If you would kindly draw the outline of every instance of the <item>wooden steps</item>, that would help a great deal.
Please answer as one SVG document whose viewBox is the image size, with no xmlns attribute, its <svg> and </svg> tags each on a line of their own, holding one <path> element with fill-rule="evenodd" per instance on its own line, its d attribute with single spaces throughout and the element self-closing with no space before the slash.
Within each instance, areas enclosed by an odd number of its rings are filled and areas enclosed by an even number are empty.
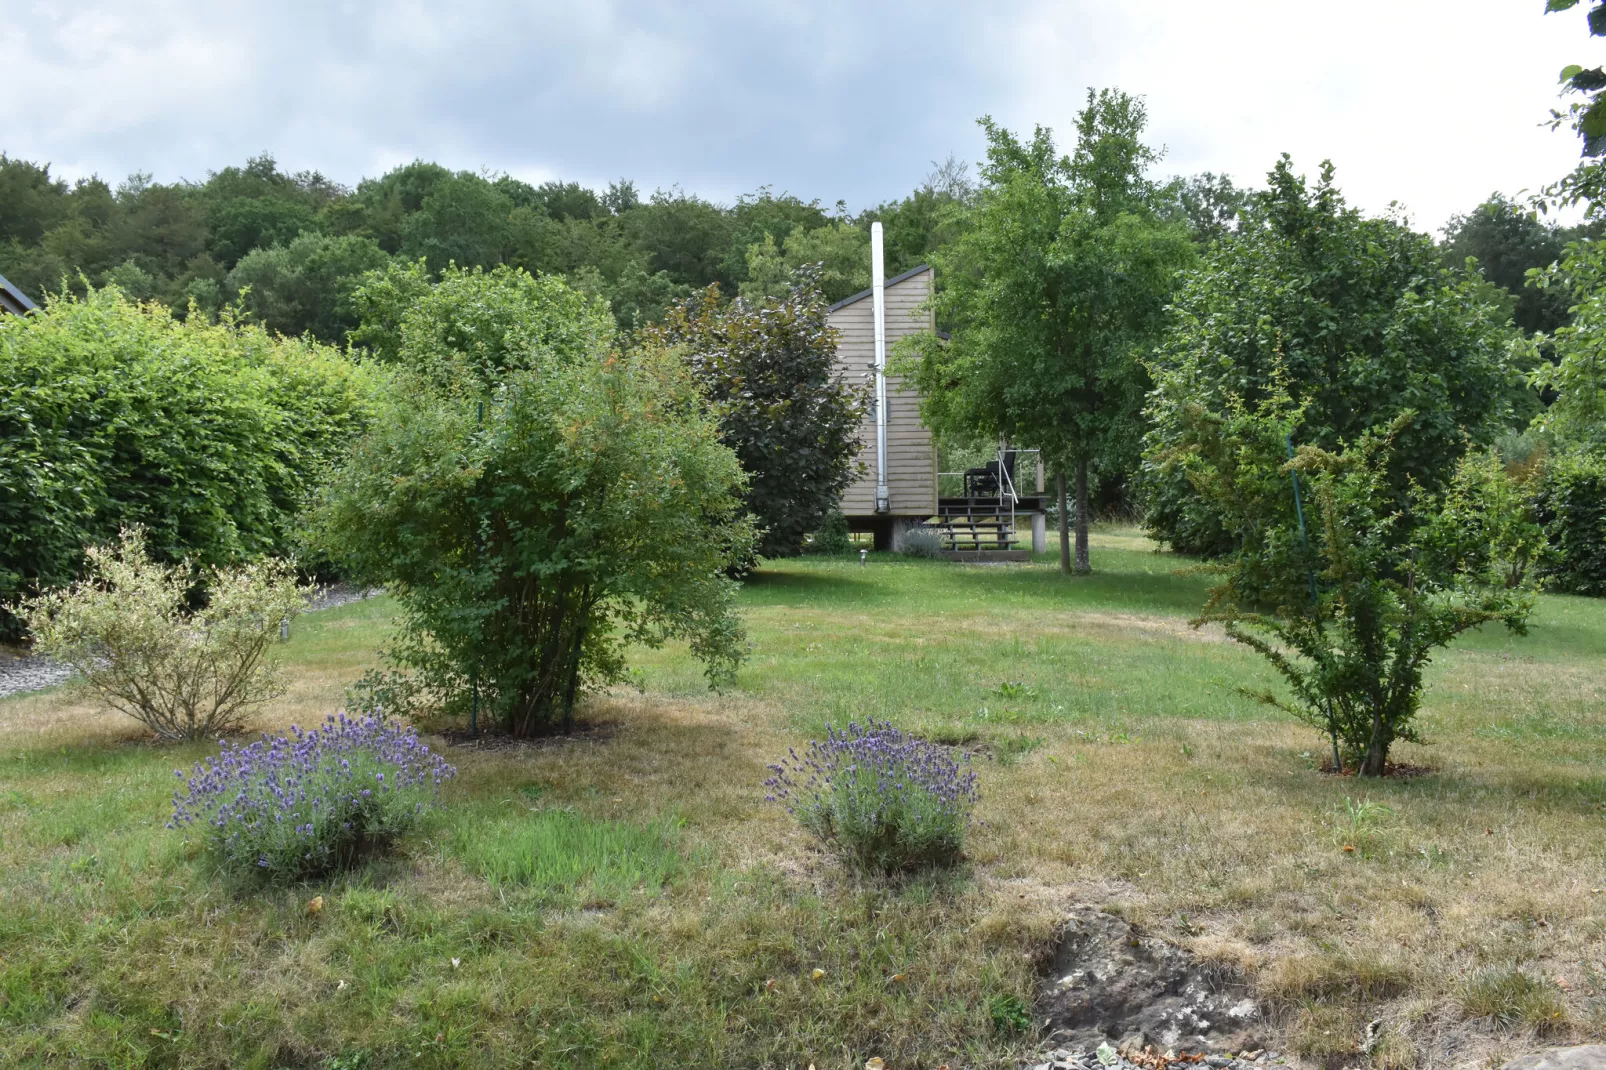
<svg viewBox="0 0 1606 1070">
<path fill-rule="evenodd" d="M 1006 515 L 940 516 L 927 521 L 921 528 L 937 533 L 946 551 L 1006 550 L 1016 548 L 1016 532 Z"/>
</svg>

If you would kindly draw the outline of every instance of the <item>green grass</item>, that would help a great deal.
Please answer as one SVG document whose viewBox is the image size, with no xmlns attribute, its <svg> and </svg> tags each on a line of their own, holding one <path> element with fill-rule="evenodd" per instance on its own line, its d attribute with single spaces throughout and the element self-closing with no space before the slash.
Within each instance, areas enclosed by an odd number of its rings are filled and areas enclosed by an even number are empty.
<svg viewBox="0 0 1606 1070">
<path fill-rule="evenodd" d="M 664 818 L 648 825 L 593 819 L 566 809 L 538 809 L 526 814 L 502 817 L 485 822 L 461 821 L 454 824 L 448 850 L 466 869 L 488 880 L 499 891 L 513 886 L 554 901 L 566 893 L 578 893 L 574 900 L 583 904 L 612 904 L 632 894 L 655 895 L 686 866 L 678 845 L 679 822 Z"/>
<path fill-rule="evenodd" d="M 1202 604 L 1208 579 L 1177 573 L 1189 563 L 1147 551 L 1100 548 L 1100 571 L 1088 578 L 1068 578 L 1046 567 L 964 566 L 913 560 L 786 562 L 757 574 L 743 593 L 754 649 L 740 686 L 755 696 L 785 694 L 796 730 L 811 733 L 850 717 L 890 719 L 929 731 L 938 724 L 964 725 L 976 731 L 1049 722 L 1114 724 L 1152 717 L 1258 718 L 1262 713 L 1233 690 L 1259 680 L 1259 668 L 1244 652 L 1189 629 L 1186 617 Z M 647 686 L 674 694 L 698 694 L 704 686 L 694 667 L 676 652 L 645 658 Z M 999 694 L 1010 684 L 1023 684 L 1026 694 Z"/>
<path fill-rule="evenodd" d="M 1238 696 L 1234 688 L 1274 682 L 1257 657 L 1187 623 L 1210 580 L 1123 530 L 1096 533 L 1093 577 L 1061 578 L 1050 561 L 990 568 L 898 559 L 788 561 L 764 567 L 740 595 L 753 651 L 732 692 L 712 696 L 683 648 L 636 652 L 644 688 L 592 698 L 584 714 L 607 731 L 535 749 L 450 750 L 458 770 L 438 815 L 396 855 L 302 887 L 245 889 L 220 878 L 194 841 L 164 827 L 176 777 L 210 748 L 152 746 L 66 690 L 0 701 L 0 1065 L 319 1067 L 462 1066 L 818 1066 L 1011 1066 L 1033 1042 L 1030 1014 L 1038 961 L 1072 903 L 1104 904 L 1244 975 L 1277 1014 L 1277 1044 L 1348 1067 L 1370 1019 L 1388 1017 L 1388 1067 L 1492 1057 L 1540 1027 L 1554 1039 L 1598 1037 L 1605 1025 L 1595 964 L 1606 959 L 1606 601 L 1542 596 L 1527 638 L 1487 630 L 1436 659 L 1421 721 L 1431 745 L 1400 749 L 1429 775 L 1365 785 L 1319 773 L 1320 737 Z M 888 885 L 833 865 L 762 792 L 766 763 L 834 723 L 871 716 L 979 751 L 982 803 L 966 862 L 956 873 Z M 385 638 L 393 606 L 381 597 L 301 619 L 285 652 L 296 686 L 262 720 L 266 727 L 322 719 Z"/>
<path fill-rule="evenodd" d="M 1490 1019 L 1504 1025 L 1520 1025 L 1542 1030 L 1565 1017 L 1566 1009 L 1558 987 L 1547 979 L 1536 978 L 1517 966 L 1486 967 L 1472 975 L 1464 984 L 1461 997 L 1462 1008 L 1469 1017 Z"/>
</svg>

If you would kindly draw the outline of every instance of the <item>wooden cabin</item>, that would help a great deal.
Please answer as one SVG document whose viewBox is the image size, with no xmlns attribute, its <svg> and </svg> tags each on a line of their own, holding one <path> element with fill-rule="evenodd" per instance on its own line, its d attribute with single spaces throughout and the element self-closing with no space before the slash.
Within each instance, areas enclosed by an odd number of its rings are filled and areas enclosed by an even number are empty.
<svg viewBox="0 0 1606 1070">
<path fill-rule="evenodd" d="M 839 506 L 852 531 L 872 533 L 877 550 L 899 550 L 904 534 L 917 526 L 934 533 L 951 558 L 966 560 L 1023 560 L 1047 547 L 1041 465 L 1035 465 L 1036 490 L 1013 485 L 1015 451 L 1001 443 L 997 462 L 990 467 L 949 474 L 959 481 L 947 497 L 940 497 L 938 455 L 934 435 L 921 421 L 919 393 L 895 375 L 886 378 L 887 424 L 886 503 L 878 510 L 877 425 L 873 404 L 860 427 L 859 474 L 843 494 Z M 829 322 L 838 332 L 837 373 L 851 383 L 875 387 L 874 291 L 872 287 L 832 305 Z M 935 329 L 934 314 L 927 304 L 935 281 L 930 266 L 921 265 L 884 281 L 885 346 L 889 355 L 899 340 L 912 334 Z M 1025 526 L 1030 525 L 1030 551 L 1021 546 Z M 998 477 L 1000 467 L 1010 472 L 1009 480 Z"/>
<path fill-rule="evenodd" d="M 853 531 L 873 532 L 877 549 L 894 549 L 901 532 L 938 514 L 937 454 L 932 434 L 921 421 L 918 394 L 895 376 L 887 376 L 887 509 L 877 513 L 877 444 L 874 412 L 868 412 L 860 428 L 859 475 L 842 496 L 840 508 Z M 837 373 L 850 382 L 873 387 L 875 364 L 873 290 L 867 289 L 831 305 L 830 323 L 838 332 Z M 934 328 L 934 315 L 926 305 L 933 286 L 933 271 L 928 265 L 921 265 L 885 281 L 885 336 L 888 353 L 902 337 Z"/>
</svg>

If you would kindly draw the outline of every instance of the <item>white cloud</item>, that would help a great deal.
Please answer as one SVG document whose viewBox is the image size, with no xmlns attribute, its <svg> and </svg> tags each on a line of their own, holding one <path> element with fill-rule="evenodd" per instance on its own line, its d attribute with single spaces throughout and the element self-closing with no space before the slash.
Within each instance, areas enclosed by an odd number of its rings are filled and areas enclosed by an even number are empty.
<svg viewBox="0 0 1606 1070">
<path fill-rule="evenodd" d="M 184 1 L 83 0 L 72 6 L 23 2 L 0 42 L 10 108 L 0 148 L 73 177 L 96 171 L 114 181 L 134 169 L 190 179 L 267 149 L 290 169 L 316 169 L 347 183 L 419 156 L 454 167 L 603 183 L 622 174 L 646 190 L 673 183 L 726 201 L 760 185 L 859 206 L 902 195 L 951 150 L 974 160 L 983 146 L 973 120 L 985 112 L 1018 129 L 1040 122 L 1067 134 L 1088 86 L 1114 85 L 1148 97 L 1154 139 L 1169 146 L 1168 171 L 1216 170 L 1255 184 L 1283 150 L 1308 172 L 1329 156 L 1350 199 L 1374 212 L 1399 199 L 1427 229 L 1492 192 L 1535 188 L 1564 174 L 1577 158 L 1574 138 L 1542 129 L 1561 65 L 1599 54 L 1576 11 L 1547 17 L 1513 0 L 1358 0 L 1321 6 L 1304 0 L 1229 0 L 1165 5 L 1096 0 L 1014 0 L 985 7 L 945 0 L 666 3 L 662 0 L 435 4 L 406 0 L 348 3 L 290 0 L 271 7 Z"/>
<path fill-rule="evenodd" d="M 1169 146 L 1168 170 L 1215 170 L 1256 184 L 1283 150 L 1306 172 L 1331 157 L 1349 199 L 1373 212 L 1400 201 L 1420 227 L 1433 228 L 1497 190 L 1537 189 L 1572 168 L 1579 146 L 1570 134 L 1540 128 L 1556 100 L 1556 74 L 1563 65 L 1598 52 L 1576 12 L 1544 17 L 1536 4 L 1481 0 L 1449 4 L 1412 0 L 1351 0 L 1341 5 L 1275 0 L 1214 0 L 1206 4 L 1042 3 L 1003 34 L 995 58 L 1010 87 L 1009 122 L 1025 125 L 1038 121 L 1066 131 L 1088 85 L 1115 85 L 1147 97 L 1154 139 Z"/>
</svg>

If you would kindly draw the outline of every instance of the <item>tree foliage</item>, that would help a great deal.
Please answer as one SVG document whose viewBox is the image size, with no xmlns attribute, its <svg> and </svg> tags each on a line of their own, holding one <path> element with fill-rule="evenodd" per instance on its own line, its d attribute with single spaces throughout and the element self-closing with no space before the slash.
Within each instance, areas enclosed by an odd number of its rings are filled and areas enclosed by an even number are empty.
<svg viewBox="0 0 1606 1070">
<path fill-rule="evenodd" d="M 394 359 L 400 371 L 381 418 L 344 463 L 317 510 L 317 543 L 360 579 L 389 586 L 399 602 L 402 628 L 389 654 L 450 713 L 465 713 L 476 699 L 510 734 L 531 735 L 567 721 L 580 692 L 622 678 L 627 646 L 685 638 L 715 683 L 728 677 L 744 654 L 727 568 L 751 552 L 752 530 L 740 507 L 743 476 L 690 373 L 676 355 L 653 346 L 626 353 L 611 350 L 605 311 L 556 280 L 500 269 L 451 272 L 401 316 Z"/>
<path fill-rule="evenodd" d="M 1572 302 L 1568 307 L 1570 322 L 1555 329 L 1551 335 L 1556 361 L 1539 364 L 1534 376 L 1535 384 L 1553 396 L 1553 403 L 1536 420 L 1538 428 L 1559 437 L 1565 443 L 1587 447 L 1606 447 L 1606 252 L 1596 240 L 1569 243 L 1560 262 L 1530 273 L 1534 284 L 1541 293 L 1558 300 Z"/>
<path fill-rule="evenodd" d="M 1170 202 L 1169 211 L 1186 222 L 1196 242 L 1204 249 L 1236 229 L 1240 217 L 1248 203 L 1249 192 L 1237 187 L 1229 176 L 1204 172 L 1196 175 L 1174 179 L 1163 190 L 1164 198 Z"/>
<path fill-rule="evenodd" d="M 88 547 L 112 541 L 121 529 L 140 526 L 156 559 L 170 564 L 187 558 L 205 568 L 290 551 L 296 543 L 298 517 L 327 468 L 372 416 L 375 376 L 340 353 L 308 341 L 280 339 L 259 328 L 234 322 L 175 321 L 159 306 L 134 304 L 113 288 L 78 298 L 51 298 L 36 315 L 0 320 L 0 602 L 72 581 Z M 9 610 L 0 610 L 0 631 L 14 637 L 20 624 Z"/>
<path fill-rule="evenodd" d="M 332 236 L 304 232 L 287 244 L 253 249 L 238 262 L 227 278 L 226 292 L 239 295 L 239 304 L 246 313 L 272 331 L 291 336 L 307 335 L 333 342 L 343 342 L 359 321 L 353 293 L 367 272 L 384 268 L 390 258 L 372 239 L 353 236 Z"/>
<path fill-rule="evenodd" d="M 868 288 L 871 281 L 869 228 L 839 221 L 813 230 L 795 228 L 780 244 L 768 234 L 761 243 L 749 246 L 746 255 L 747 280 L 740 284 L 740 295 L 745 298 L 785 297 L 793 288 L 796 271 L 812 267 L 819 288 L 827 301 L 835 302 Z"/>
<path fill-rule="evenodd" d="M 1549 550 L 1538 572 L 1548 589 L 1585 595 L 1606 596 L 1606 450 L 1559 450 L 1544 461 L 1533 493 L 1534 520 L 1543 527 Z"/>
<path fill-rule="evenodd" d="M 713 286 L 671 309 L 663 324 L 646 332 L 650 344 L 680 349 L 718 411 L 722 440 L 738 457 L 749 478 L 743 502 L 760 531 L 757 552 L 766 556 L 791 556 L 801 551 L 806 536 L 820 528 L 851 480 L 865 398 L 862 384 L 847 382 L 835 373 L 836 332 L 829 324 L 828 308 L 812 273 L 797 273 L 785 296 L 745 299 L 723 307 Z"/>
<path fill-rule="evenodd" d="M 433 282 L 423 262 L 390 264 L 385 270 L 369 274 L 354 294 L 361 318 L 352 340 L 366 347 L 381 361 L 403 365 L 440 389 L 493 390 L 509 373 L 570 364 L 607 349 L 613 338 L 613 326 L 604 307 L 555 276 L 537 276 L 501 265 L 491 270 L 450 266 Z"/>
<path fill-rule="evenodd" d="M 1469 212 L 1452 216 L 1444 229 L 1443 253 L 1447 267 L 1462 268 L 1469 257 L 1475 259 L 1483 277 L 1509 294 L 1509 312 L 1516 326 L 1525 332 L 1551 332 L 1568 323 L 1568 299 L 1554 289 L 1543 289 L 1529 285 L 1529 271 L 1546 268 L 1560 260 L 1568 241 L 1581 236 L 1577 231 L 1542 222 L 1535 212 L 1497 193 Z"/>
<path fill-rule="evenodd" d="M 759 260 L 758 292 L 780 296 L 794 266 L 824 261 L 823 289 L 835 300 L 867 272 L 864 253 L 870 220 L 886 224 L 888 267 L 893 274 L 920 263 L 955 232 L 951 210 L 971 194 L 964 167 L 950 159 L 909 195 L 851 216 L 840 202 L 830 214 L 817 202 L 763 188 L 726 206 L 673 188 L 643 196 L 624 178 L 599 191 L 559 179 L 534 186 L 511 176 L 456 171 L 419 159 L 345 189 L 316 172 L 286 173 L 266 154 L 217 171 L 198 182 L 159 183 L 139 172 L 114 187 L 94 176 L 71 183 L 53 177 L 49 167 L 0 154 L 0 262 L 7 277 L 30 295 L 115 283 L 131 296 L 162 301 L 183 318 L 194 297 L 200 312 L 213 316 L 248 284 L 247 310 L 272 329 L 341 344 L 352 324 L 351 294 L 363 272 L 383 265 L 373 250 L 411 262 L 423 259 L 434 276 L 451 264 L 466 268 L 520 267 L 533 274 L 561 274 L 585 293 L 605 298 L 623 330 L 658 321 L 670 305 L 713 283 L 732 296 L 752 281 L 749 252 L 771 239 L 782 262 Z"/>
<path fill-rule="evenodd" d="M 1390 218 L 1367 218 L 1345 204 L 1327 164 L 1313 187 L 1283 157 L 1269 174 L 1269 188 L 1255 198 L 1237 232 L 1219 241 L 1177 296 L 1170 326 L 1152 361 L 1157 386 L 1149 401 L 1145 480 L 1146 522 L 1151 532 L 1183 552 L 1222 553 L 1234 547 L 1238 531 L 1211 500 L 1197 497 L 1185 471 L 1192 457 L 1173 448 L 1183 438 L 1182 415 L 1192 403 L 1220 412 L 1236 401 L 1252 408 L 1284 391 L 1299 409 L 1292 441 L 1336 453 L 1371 429 L 1390 426 L 1407 409 L 1418 415 L 1400 429 L 1389 457 L 1388 484 L 1397 497 L 1413 482 L 1430 494 L 1441 490 L 1470 444 L 1487 444 L 1510 423 L 1513 401 L 1523 387 L 1516 366 L 1530 352 L 1482 281 L 1444 266 L 1432 241 Z"/>
<path fill-rule="evenodd" d="M 1072 156 L 1060 155 L 1048 130 L 1040 128 L 1027 143 L 987 119 L 981 120 L 990 144 L 981 186 L 962 233 L 935 256 L 942 289 L 935 299 L 938 320 L 953 327 L 951 340 L 916 337 L 913 376 L 922 391 L 922 413 L 937 432 L 959 440 L 1005 436 L 1016 445 L 1040 448 L 1054 468 L 1076 474 L 1077 570 L 1089 568 L 1087 538 L 1088 477 L 1091 469 L 1126 472 L 1136 465 L 1142 405 L 1149 381 L 1139 357 L 1155 342 L 1178 271 L 1193 258 L 1188 231 L 1156 212 L 1157 190 L 1144 174 L 1159 156 L 1140 141 L 1146 118 L 1141 101 L 1110 89 L 1090 96 L 1078 119 L 1078 144 Z"/>
<path fill-rule="evenodd" d="M 1572 102 L 1565 111 L 1552 111 L 1552 128 L 1569 125 L 1581 139 L 1583 160 L 1572 173 L 1545 191 L 1552 199 L 1563 204 L 1584 204 L 1588 215 L 1595 215 L 1606 196 L 1606 171 L 1598 158 L 1606 154 L 1606 68 L 1570 64 L 1562 69 L 1559 76 L 1563 93 L 1576 93 L 1584 99 Z M 1586 23 L 1589 36 L 1606 37 L 1606 0 L 1591 0 L 1587 5 Z M 1546 0 L 1545 14 L 1570 10 L 1579 5 L 1579 0 Z"/>
</svg>

